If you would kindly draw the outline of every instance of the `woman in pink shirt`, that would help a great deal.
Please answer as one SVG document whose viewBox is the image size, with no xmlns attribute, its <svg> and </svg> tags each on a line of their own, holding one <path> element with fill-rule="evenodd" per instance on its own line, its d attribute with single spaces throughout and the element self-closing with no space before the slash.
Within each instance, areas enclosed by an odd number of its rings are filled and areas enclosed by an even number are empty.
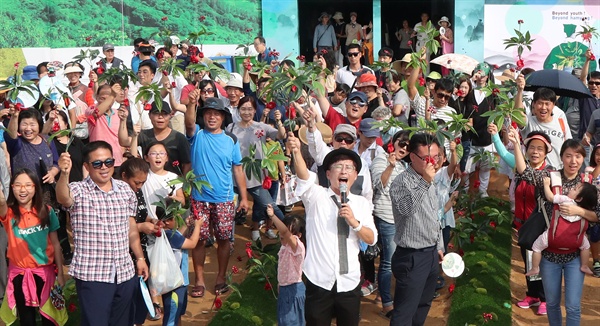
<svg viewBox="0 0 600 326">
<path fill-rule="evenodd" d="M 305 325 L 305 316 L 304 312 L 305 302 L 305 286 L 302 280 L 302 271 L 305 254 L 305 249 L 303 237 L 305 230 L 305 223 L 303 218 L 295 216 L 287 217 L 285 225 L 275 214 L 272 206 L 268 205 L 266 212 L 268 217 L 272 219 L 278 230 L 281 241 L 281 247 L 279 253 L 278 275 L 279 293 L 277 307 L 277 311 L 278 325 L 282 326 L 289 325 Z"/>
</svg>

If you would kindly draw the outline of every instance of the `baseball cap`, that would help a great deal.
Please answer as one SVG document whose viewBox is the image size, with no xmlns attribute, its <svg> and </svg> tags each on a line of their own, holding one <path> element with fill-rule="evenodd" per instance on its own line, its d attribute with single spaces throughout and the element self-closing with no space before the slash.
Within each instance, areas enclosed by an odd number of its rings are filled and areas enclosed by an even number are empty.
<svg viewBox="0 0 600 326">
<path fill-rule="evenodd" d="M 340 134 L 344 133 L 350 135 L 355 141 L 357 138 L 356 129 L 353 125 L 347 124 L 338 124 L 335 129 L 334 133 L 334 137 Z"/>
<path fill-rule="evenodd" d="M 362 119 L 360 123 L 359 130 L 364 136 L 369 138 L 374 137 L 379 137 L 380 133 L 378 129 L 374 128 L 376 120 L 372 118 L 364 118 L 366 119 Z"/>
<path fill-rule="evenodd" d="M 103 46 L 103 52 L 110 50 L 114 50 L 115 48 L 113 44 L 109 43 L 108 43 L 104 45 Z"/>
<path fill-rule="evenodd" d="M 356 91 L 351 93 L 350 93 L 347 98 L 348 101 L 354 99 L 354 98 L 358 98 L 362 101 L 366 103 L 368 103 L 368 101 L 367 97 L 364 92 Z"/>
<path fill-rule="evenodd" d="M 242 76 L 238 73 L 231 73 L 228 81 L 226 85 L 226 87 L 236 87 L 242 89 L 243 89 L 243 80 Z"/>
<path fill-rule="evenodd" d="M 171 109 L 169 104 L 165 101 L 162 101 L 162 110 L 159 110 L 158 106 L 157 106 L 156 102 L 154 102 L 152 103 L 152 107 L 149 112 L 149 114 L 153 114 L 160 113 L 170 114 L 171 113 Z"/>
</svg>

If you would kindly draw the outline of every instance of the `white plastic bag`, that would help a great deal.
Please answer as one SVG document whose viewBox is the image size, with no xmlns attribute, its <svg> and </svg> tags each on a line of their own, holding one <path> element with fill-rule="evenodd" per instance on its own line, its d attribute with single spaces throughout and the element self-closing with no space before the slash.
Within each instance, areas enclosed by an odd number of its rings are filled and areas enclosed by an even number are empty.
<svg viewBox="0 0 600 326">
<path fill-rule="evenodd" d="M 148 248 L 148 251 L 150 263 L 150 273 L 148 285 L 149 285 L 151 295 L 154 296 L 160 295 L 174 290 L 183 285 L 184 282 L 183 275 L 179 266 L 177 263 L 172 249 L 164 231 L 162 231 L 162 236 L 156 238 L 154 245 Z"/>
</svg>

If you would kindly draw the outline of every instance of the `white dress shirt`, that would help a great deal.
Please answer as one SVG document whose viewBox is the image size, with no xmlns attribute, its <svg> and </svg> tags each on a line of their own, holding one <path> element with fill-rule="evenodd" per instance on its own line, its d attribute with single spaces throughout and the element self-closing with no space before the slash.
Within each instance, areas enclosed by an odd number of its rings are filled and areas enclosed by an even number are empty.
<svg viewBox="0 0 600 326">
<path fill-rule="evenodd" d="M 347 240 L 348 274 L 339 275 L 339 254 L 337 230 L 338 207 L 330 197 L 335 193 L 329 188 L 325 188 L 316 184 L 317 175 L 309 171 L 309 180 L 298 179 L 296 195 L 300 196 L 306 211 L 306 228 L 307 248 L 303 271 L 310 282 L 326 290 L 331 290 L 337 281 L 337 292 L 348 292 L 354 290 L 360 282 L 360 265 L 358 257 L 359 251 L 359 238 L 356 232 L 351 228 Z M 374 234 L 374 243 L 368 245 L 374 245 L 377 238 L 377 232 L 373 221 L 371 205 L 364 197 L 348 193 L 348 203 L 356 219 L 362 223 L 362 228 L 370 228 Z"/>
</svg>

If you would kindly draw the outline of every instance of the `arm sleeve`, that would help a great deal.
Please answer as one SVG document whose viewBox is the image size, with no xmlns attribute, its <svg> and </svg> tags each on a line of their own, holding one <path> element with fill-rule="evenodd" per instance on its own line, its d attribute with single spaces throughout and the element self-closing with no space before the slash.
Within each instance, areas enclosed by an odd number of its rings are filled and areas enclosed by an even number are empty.
<svg viewBox="0 0 600 326">
<path fill-rule="evenodd" d="M 232 158 L 232 164 L 235 165 L 241 165 L 241 161 L 242 157 L 241 156 L 241 152 L 239 142 L 236 142 L 233 147 Z"/>
<path fill-rule="evenodd" d="M 330 25 L 330 28 L 328 28 L 332 42 L 332 46 L 334 49 L 337 45 L 337 40 L 336 38 L 335 31 L 332 25 Z"/>
<path fill-rule="evenodd" d="M 515 159 L 513 154 L 509 152 L 508 151 L 502 142 L 500 138 L 498 133 L 492 136 L 492 140 L 501 159 L 505 161 L 510 168 L 515 168 Z"/>
<path fill-rule="evenodd" d="M 313 48 L 316 48 L 317 46 L 318 35 L 318 31 L 320 24 L 316 26 L 315 29 L 313 37 Z"/>
<path fill-rule="evenodd" d="M 329 147 L 325 143 L 319 130 L 315 128 L 315 132 L 311 133 L 307 130 L 306 135 L 307 133 L 307 138 L 309 153 L 313 158 L 318 166 L 322 165 L 323 161 L 325 157 L 330 151 Z"/>
<path fill-rule="evenodd" d="M 57 231 L 59 228 L 59 223 L 58 218 L 54 209 L 53 208 L 48 206 L 49 216 L 49 231 L 52 232 Z"/>
</svg>

